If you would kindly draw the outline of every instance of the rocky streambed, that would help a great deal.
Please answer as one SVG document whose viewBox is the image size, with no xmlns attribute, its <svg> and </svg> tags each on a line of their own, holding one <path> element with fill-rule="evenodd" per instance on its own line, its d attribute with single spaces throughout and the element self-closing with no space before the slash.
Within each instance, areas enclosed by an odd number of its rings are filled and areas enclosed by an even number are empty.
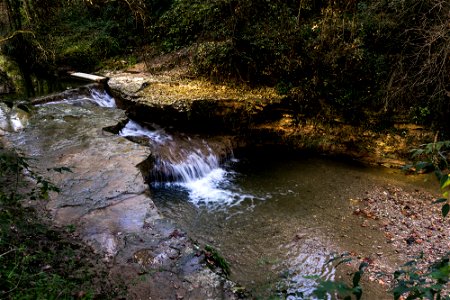
<svg viewBox="0 0 450 300">
<path fill-rule="evenodd" d="M 46 208 L 57 226 L 75 228 L 75 232 L 110 264 L 109 276 L 113 281 L 126 283 L 129 299 L 231 299 L 235 297 L 232 291 L 233 284 L 206 267 L 203 252 L 178 228 L 169 220 L 163 218 L 158 211 L 148 193 L 148 188 L 141 170 L 145 170 L 150 154 L 149 148 L 130 141 L 110 131 L 111 129 L 126 122 L 127 118 L 123 110 L 95 105 L 89 99 L 92 95 L 79 96 L 74 99 L 33 107 L 29 113 L 17 108 L 11 109 L 6 106 L 1 107 L 2 126 L 1 137 L 3 143 L 15 148 L 30 159 L 33 170 L 44 176 L 60 188 L 61 192 L 52 194 Z M 51 170 L 60 166 L 69 170 L 59 173 Z"/>
<path fill-rule="evenodd" d="M 146 180 L 147 171 L 154 165 L 155 154 L 147 145 L 148 140 L 137 137 L 127 139 L 116 134 L 132 118 L 147 124 L 157 123 L 167 128 L 218 136 L 233 135 L 231 148 L 252 145 L 281 145 L 295 150 L 299 149 L 334 155 L 342 155 L 378 165 L 397 166 L 403 163 L 411 147 L 432 139 L 431 133 L 418 126 L 397 123 L 393 130 L 378 132 L 345 124 L 337 120 L 333 123 L 323 123 L 307 120 L 298 123 L 298 117 L 283 104 L 284 100 L 271 89 L 246 90 L 194 80 L 144 73 L 121 72 L 109 75 L 108 89 L 115 97 L 123 110 L 114 108 L 108 99 L 101 108 L 88 99 L 95 96 L 89 88 L 80 90 L 82 95 L 72 93 L 36 100 L 37 104 L 52 103 L 35 107 L 29 113 L 20 108 L 1 107 L 0 120 L 2 140 L 33 159 L 33 167 L 61 188 L 61 193 L 52 195 L 47 207 L 57 226 L 70 226 L 76 228 L 76 233 L 107 260 L 111 266 L 109 276 L 128 283 L 129 298 L 176 299 L 231 299 L 236 297 L 234 284 L 206 268 L 204 254 L 175 223 L 161 215 L 151 198 Z M 399 248 L 399 252 L 388 256 L 377 248 L 380 255 L 354 251 L 355 258 L 371 258 L 372 280 L 384 282 L 385 287 L 392 283 L 392 279 L 375 277 L 376 271 L 391 272 L 407 256 L 396 255 L 403 252 L 403 240 L 400 236 L 398 244 L 388 239 L 386 249 Z M 396 205 L 373 206 L 378 196 L 371 194 L 365 200 L 373 211 L 370 217 L 381 207 L 390 217 L 396 214 Z M 375 221 L 381 223 L 380 228 L 387 231 L 395 227 L 395 221 L 380 215 Z M 380 224 L 371 224 L 372 218 L 362 221 L 361 227 L 366 228 L 369 224 L 375 229 Z M 63 167 L 70 168 L 69 172 L 53 172 L 52 168 Z M 355 218 L 366 218 L 359 207 L 354 213 Z M 381 186 L 380 193 L 390 193 L 389 188 Z M 400 191 L 406 198 L 411 193 Z M 419 237 L 414 242 L 425 240 Z"/>
<path fill-rule="evenodd" d="M 186 130 L 211 133 L 232 134 L 239 136 L 238 145 L 277 145 L 296 150 L 309 150 L 313 152 L 349 158 L 373 165 L 379 165 L 387 167 L 400 167 L 408 161 L 410 149 L 433 140 L 434 134 L 421 126 L 399 122 L 383 130 L 379 130 L 350 125 L 340 120 L 325 122 L 317 120 L 301 119 L 284 103 L 285 99 L 277 94 L 273 89 L 242 90 L 195 80 L 174 78 L 167 74 L 150 74 L 143 72 L 120 73 L 110 74 L 109 87 L 113 93 L 134 118 L 148 123 L 154 120 L 167 126 L 182 126 Z M 429 184 L 426 190 L 383 184 L 374 189 L 368 187 L 365 197 L 350 199 L 352 218 L 360 219 L 359 229 L 350 229 L 350 232 L 369 231 L 369 236 L 382 234 L 386 238 L 379 240 L 377 245 L 370 245 L 372 252 L 362 248 L 368 247 L 363 237 L 358 243 L 350 234 L 344 234 L 339 238 L 350 241 L 347 250 L 353 258 L 353 268 L 358 268 L 357 262 L 368 262 L 368 281 L 380 284 L 382 290 L 387 290 L 394 285 L 393 272 L 401 268 L 403 263 L 417 258 L 424 250 L 426 258 L 419 265 L 422 273 L 430 262 L 435 261 L 444 255 L 449 246 L 445 233 L 450 227 L 440 216 L 438 207 L 432 203 L 436 196 Z M 351 271 L 346 275 L 338 273 L 337 279 L 350 280 Z M 376 294 L 377 299 L 389 298 L 388 294 Z M 420 179 L 414 179 L 417 186 L 423 186 Z M 351 240 L 356 241 L 354 247 Z"/>
</svg>

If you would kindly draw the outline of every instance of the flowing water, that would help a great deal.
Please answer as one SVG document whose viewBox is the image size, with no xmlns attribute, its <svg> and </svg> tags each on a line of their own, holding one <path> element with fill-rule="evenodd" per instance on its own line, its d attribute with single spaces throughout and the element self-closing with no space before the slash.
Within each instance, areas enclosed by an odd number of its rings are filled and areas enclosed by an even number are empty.
<svg viewBox="0 0 450 300">
<path fill-rule="evenodd" d="M 94 104 L 103 107 L 115 108 L 116 106 L 115 99 L 109 95 L 106 91 L 102 90 L 94 89 L 89 89 L 89 94 L 81 94 L 76 97 L 69 98 L 56 101 L 50 102 L 45 103 L 45 105 L 50 105 L 54 104 L 65 103 L 74 105 L 79 106 Z"/>
<path fill-rule="evenodd" d="M 152 198 L 163 215 L 174 221 L 192 238 L 202 244 L 211 244 L 231 263 L 231 279 L 251 290 L 254 296 L 264 298 L 280 296 L 290 299 L 308 299 L 317 284 L 317 279 L 334 280 L 339 273 L 330 261 L 335 255 L 349 250 L 364 256 L 375 252 L 381 244 L 385 253 L 390 251 L 381 232 L 370 227 L 361 227 L 361 220 L 353 214 L 355 199 L 364 197 L 365 193 L 374 187 L 387 184 L 410 185 L 417 182 L 407 182 L 402 174 L 393 170 L 369 168 L 354 163 L 339 161 L 323 157 L 289 153 L 275 149 L 254 149 L 233 153 L 230 143 L 219 139 L 205 139 L 201 137 L 170 132 L 154 124 L 139 124 L 131 119 L 118 134 L 136 139 L 149 146 L 154 157 L 154 167 L 148 173 Z M 87 102 L 102 106 L 115 107 L 114 99 L 105 93 L 94 90 L 90 95 L 62 101 L 76 105 L 82 105 Z"/>
</svg>

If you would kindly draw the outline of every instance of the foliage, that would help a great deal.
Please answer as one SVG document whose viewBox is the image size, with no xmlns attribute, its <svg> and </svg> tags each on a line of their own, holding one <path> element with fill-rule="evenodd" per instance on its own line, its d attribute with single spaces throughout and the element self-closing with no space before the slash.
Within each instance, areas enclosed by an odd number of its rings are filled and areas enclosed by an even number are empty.
<svg viewBox="0 0 450 300">
<path fill-rule="evenodd" d="M 10 58 L 18 63 L 24 76 L 36 76 L 42 78 L 52 77 L 59 68 L 75 68 L 82 71 L 91 71 L 104 59 L 127 51 L 140 42 L 136 34 L 140 29 L 136 24 L 132 15 L 122 13 L 129 10 L 125 1 L 104 2 L 101 6 L 89 4 L 81 0 L 63 2 L 50 0 L 41 0 L 33 2 L 10 0 L 16 3 L 9 11 L 10 17 L 17 21 L 11 30 L 12 34 L 5 39 L 1 51 Z"/>
<path fill-rule="evenodd" d="M 223 256 L 213 247 L 209 245 L 205 245 L 205 251 L 204 251 L 207 263 L 210 268 L 215 268 L 217 267 L 221 269 L 224 275 L 228 277 L 230 274 L 230 266 L 229 264 Z"/>
<path fill-rule="evenodd" d="M 407 165 L 403 169 L 408 170 L 412 168 L 417 172 L 429 172 L 434 171 L 439 182 L 442 193 L 442 197 L 433 202 L 436 204 L 439 203 L 444 203 L 441 210 L 443 217 L 447 216 L 450 210 L 450 200 L 449 196 L 450 184 L 450 177 L 448 173 L 447 174 L 449 166 L 448 161 L 447 150 L 450 149 L 450 141 L 437 141 L 437 133 L 433 143 L 423 144 L 420 148 L 411 150 L 412 158 L 416 160 L 415 164 Z"/>
<path fill-rule="evenodd" d="M 352 120 L 364 118 L 364 107 L 368 106 L 377 109 L 381 104 L 379 99 L 381 86 L 385 83 L 389 69 L 390 59 L 384 49 L 380 50 L 370 36 L 377 30 L 377 25 L 374 21 L 367 4 L 356 5 L 345 5 L 332 2 L 310 1 L 293 2 L 289 1 L 206 1 L 178 0 L 156 20 L 151 32 L 157 38 L 153 41 L 161 44 L 166 51 L 194 44 L 196 48 L 194 55 L 194 70 L 196 74 L 217 80 L 238 80 L 253 84 L 266 84 L 284 86 L 283 93 L 287 94 L 291 88 L 301 89 L 302 93 L 292 93 L 292 108 L 309 113 L 309 106 L 318 113 L 324 105 L 330 106 L 337 112 Z M 316 105 L 303 105 L 303 101 L 314 102 Z"/>
<path fill-rule="evenodd" d="M 158 51 L 168 52 L 187 47 L 195 48 L 192 59 L 194 74 L 218 81 L 238 81 L 253 85 L 270 85 L 279 87 L 280 92 L 288 96 L 287 106 L 295 113 L 297 118 L 314 117 L 342 118 L 352 123 L 362 123 L 374 114 L 387 123 L 397 114 L 410 114 L 411 121 L 447 130 L 450 121 L 446 117 L 450 110 L 448 86 L 449 75 L 450 28 L 447 21 L 450 10 L 450 2 L 445 0 L 341 1 L 305 0 L 299 1 L 201 0 L 114 0 L 80 0 L 64 1 L 46 0 L 30 1 L 8 0 L 12 27 L 3 44 L 3 52 L 22 64 L 23 73 L 51 75 L 61 66 L 91 71 L 108 58 L 118 55 L 128 55 L 137 47 L 148 43 L 153 55 Z"/>
<path fill-rule="evenodd" d="M 0 299 L 70 299 L 74 298 L 91 299 L 101 296 L 113 298 L 118 291 L 116 287 L 106 281 L 106 268 L 93 257 L 89 256 L 87 249 L 67 234 L 53 229 L 43 223 L 42 219 L 38 219 L 34 209 L 22 206 L 23 201 L 35 199 L 47 199 L 50 191 L 58 191 L 57 187 L 38 174 L 32 171 L 29 164 L 30 160 L 13 152 L 0 149 L 0 286 Z M 57 172 L 71 171 L 66 168 L 55 168 Z"/>
<path fill-rule="evenodd" d="M 445 290 L 449 281 L 450 271 L 450 262 L 449 257 L 450 253 L 448 253 L 438 261 L 433 263 L 425 273 L 418 269 L 417 266 L 418 260 L 412 260 L 403 265 L 403 268 L 394 273 L 394 278 L 396 282 L 393 292 L 395 300 L 400 299 L 405 296 L 409 299 L 450 299 L 450 295 L 445 295 L 444 289 Z M 419 260 L 423 258 L 422 255 Z"/>
<path fill-rule="evenodd" d="M 391 11 L 397 14 L 397 22 L 391 26 L 391 34 L 397 34 L 398 59 L 393 66 L 389 89 L 387 95 L 390 101 L 398 101 L 397 105 L 428 107 L 432 113 L 434 123 L 439 122 L 443 128 L 449 125 L 446 115 L 449 109 L 448 100 L 449 63 L 448 58 L 450 46 L 450 29 L 447 22 L 450 11 L 450 2 L 440 0 L 408 0 L 406 1 L 392 1 L 388 6 Z"/>
</svg>

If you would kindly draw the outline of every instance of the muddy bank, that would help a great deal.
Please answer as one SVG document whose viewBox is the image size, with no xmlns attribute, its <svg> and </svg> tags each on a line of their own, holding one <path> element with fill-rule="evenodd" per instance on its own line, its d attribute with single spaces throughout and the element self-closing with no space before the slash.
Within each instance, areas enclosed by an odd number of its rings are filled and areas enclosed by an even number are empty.
<svg viewBox="0 0 450 300">
<path fill-rule="evenodd" d="M 148 188 L 139 169 L 151 156 L 149 149 L 110 132 L 103 130 L 125 122 L 127 118 L 122 110 L 100 107 L 79 101 L 77 105 L 62 103 L 36 107 L 30 114 L 22 112 L 28 118 L 17 118 L 17 122 L 23 126 L 15 128 L 8 127 L 2 128 L 2 139 L 31 159 L 32 169 L 46 177 L 61 189 L 60 193 L 52 194 L 46 208 L 49 212 L 54 223 L 59 226 L 75 228 L 75 232 L 108 262 L 110 266 L 109 276 L 115 280 L 126 282 L 129 294 L 127 298 L 138 299 L 151 297 L 153 299 L 230 299 L 235 297 L 231 290 L 233 284 L 206 268 L 203 254 L 189 238 L 170 221 L 161 216 L 148 194 Z M 61 173 L 52 170 L 59 167 L 69 168 Z M 8 116 L 9 112 L 7 107 L 3 107 L 2 116 Z M 1 124 L 11 123 L 9 119 Z"/>
<path fill-rule="evenodd" d="M 250 89 L 214 84 L 200 80 L 195 80 L 173 75 L 169 72 L 161 74 L 151 74 L 144 72 L 118 72 L 108 74 L 109 78 L 108 85 L 111 92 L 117 99 L 119 107 L 126 109 L 128 114 L 136 120 L 181 128 L 186 131 L 202 132 L 212 134 L 233 134 L 241 137 L 242 144 L 251 145 L 281 145 L 296 150 L 308 150 L 325 154 L 349 157 L 371 164 L 392 167 L 401 167 L 409 158 L 409 150 L 422 144 L 433 141 L 434 134 L 425 128 L 411 124 L 399 123 L 382 130 L 378 130 L 347 124 L 339 120 L 323 122 L 319 120 L 302 119 L 284 103 L 283 97 L 278 95 L 273 88 Z"/>
</svg>

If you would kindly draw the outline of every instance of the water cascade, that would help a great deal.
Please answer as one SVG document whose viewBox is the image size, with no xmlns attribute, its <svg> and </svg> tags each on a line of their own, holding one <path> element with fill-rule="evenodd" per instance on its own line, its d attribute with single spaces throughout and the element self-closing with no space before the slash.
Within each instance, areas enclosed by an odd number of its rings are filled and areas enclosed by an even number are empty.
<svg viewBox="0 0 450 300">
<path fill-rule="evenodd" d="M 104 90 L 90 88 L 87 94 L 80 94 L 75 97 L 71 97 L 64 99 L 56 101 L 46 102 L 45 105 L 64 103 L 81 106 L 87 103 L 97 105 L 101 107 L 105 107 L 114 108 L 116 107 L 115 99 L 111 96 Z"/>
<path fill-rule="evenodd" d="M 213 141 L 207 141 L 199 137 L 181 134 L 171 135 L 157 125 L 142 126 L 131 119 L 119 134 L 126 137 L 138 137 L 143 138 L 152 151 L 154 158 L 154 167 L 149 173 L 149 182 L 155 187 L 171 187 L 180 188 L 187 192 L 192 203 L 198 206 L 206 205 L 211 208 L 217 208 L 236 205 L 247 199 L 252 200 L 263 198 L 246 193 L 233 184 L 234 172 L 228 169 L 225 162 L 234 162 L 230 141 L 219 140 Z"/>
</svg>

